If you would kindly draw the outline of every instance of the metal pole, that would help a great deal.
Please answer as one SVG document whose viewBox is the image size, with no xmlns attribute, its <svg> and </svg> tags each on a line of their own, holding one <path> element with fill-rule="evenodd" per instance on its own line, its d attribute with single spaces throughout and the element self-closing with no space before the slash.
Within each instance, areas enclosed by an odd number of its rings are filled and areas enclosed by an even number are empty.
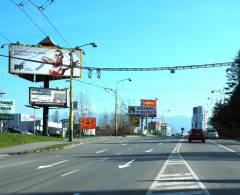
<svg viewBox="0 0 240 195">
<path fill-rule="evenodd" d="M 69 113 L 70 111 L 69 116 L 69 141 L 72 142 L 73 140 L 73 100 L 72 102 L 73 94 L 72 80 L 73 76 L 73 59 L 72 52 L 74 51 L 70 50 L 70 109 Z"/>
<path fill-rule="evenodd" d="M 33 131 L 34 129 L 34 136 L 35 134 L 35 108 L 33 108 L 34 110 L 34 126 Z"/>
<path fill-rule="evenodd" d="M 118 121 L 118 115 L 117 117 L 118 114 L 117 109 L 118 105 L 117 100 L 118 102 L 117 95 L 117 86 L 118 82 L 116 85 L 115 98 L 115 136 L 117 136 Z"/>
</svg>

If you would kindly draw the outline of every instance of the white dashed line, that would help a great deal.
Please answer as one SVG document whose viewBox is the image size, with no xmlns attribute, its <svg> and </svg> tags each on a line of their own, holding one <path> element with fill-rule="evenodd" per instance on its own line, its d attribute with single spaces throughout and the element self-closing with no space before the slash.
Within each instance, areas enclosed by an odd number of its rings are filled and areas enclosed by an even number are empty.
<svg viewBox="0 0 240 195">
<path fill-rule="evenodd" d="M 131 162 L 132 163 L 136 160 L 134 159 L 130 161 L 123 165 L 118 165 L 118 167 L 119 169 L 126 168 L 131 166 Z"/>
<path fill-rule="evenodd" d="M 105 150 L 96 151 L 95 153 L 97 154 L 102 153 L 108 150 L 109 149 L 103 149 Z"/>
<path fill-rule="evenodd" d="M 148 153 L 152 152 L 154 148 L 152 148 L 146 151 L 144 152 Z"/>
<path fill-rule="evenodd" d="M 123 152 L 120 152 L 116 153 L 116 155 L 121 155 L 122 153 Z"/>
<path fill-rule="evenodd" d="M 62 176 L 66 176 L 76 172 L 80 170 L 81 169 L 78 169 L 71 171 L 61 175 Z"/>
<path fill-rule="evenodd" d="M 233 150 L 222 145 L 215 142 L 211 140 L 208 140 L 211 142 L 219 146 L 220 147 L 225 149 L 231 152 L 235 153 L 237 152 Z"/>
</svg>

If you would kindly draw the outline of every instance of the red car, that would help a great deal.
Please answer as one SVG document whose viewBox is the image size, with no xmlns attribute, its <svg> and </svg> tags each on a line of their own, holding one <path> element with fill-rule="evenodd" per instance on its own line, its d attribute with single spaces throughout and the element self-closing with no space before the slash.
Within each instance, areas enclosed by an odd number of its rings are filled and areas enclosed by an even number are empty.
<svg viewBox="0 0 240 195">
<path fill-rule="evenodd" d="M 188 141 L 191 142 L 193 140 L 202 140 L 203 144 L 205 141 L 205 135 L 202 129 L 192 129 L 189 134 Z"/>
</svg>

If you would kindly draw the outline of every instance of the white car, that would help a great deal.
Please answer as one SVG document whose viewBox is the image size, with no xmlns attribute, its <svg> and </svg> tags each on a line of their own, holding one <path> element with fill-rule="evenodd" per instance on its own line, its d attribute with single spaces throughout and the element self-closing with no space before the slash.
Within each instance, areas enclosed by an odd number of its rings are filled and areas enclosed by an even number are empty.
<svg viewBox="0 0 240 195">
<path fill-rule="evenodd" d="M 219 136 L 217 130 L 213 129 L 207 129 L 206 132 L 206 138 L 211 138 L 218 139 Z"/>
</svg>

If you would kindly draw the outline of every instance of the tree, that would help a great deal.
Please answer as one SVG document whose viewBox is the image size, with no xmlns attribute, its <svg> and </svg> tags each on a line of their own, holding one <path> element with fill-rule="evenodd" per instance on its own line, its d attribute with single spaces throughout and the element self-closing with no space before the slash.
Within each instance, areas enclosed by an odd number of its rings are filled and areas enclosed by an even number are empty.
<svg viewBox="0 0 240 195">
<path fill-rule="evenodd" d="M 214 107 L 213 114 L 210 120 L 212 125 L 217 129 L 220 130 L 221 134 L 226 137 L 240 137 L 240 50 L 239 50 L 236 57 L 234 59 L 234 63 L 232 63 L 230 67 L 226 69 L 226 73 L 227 81 L 225 89 L 225 94 L 230 96 L 222 102 L 217 102 Z"/>
</svg>

